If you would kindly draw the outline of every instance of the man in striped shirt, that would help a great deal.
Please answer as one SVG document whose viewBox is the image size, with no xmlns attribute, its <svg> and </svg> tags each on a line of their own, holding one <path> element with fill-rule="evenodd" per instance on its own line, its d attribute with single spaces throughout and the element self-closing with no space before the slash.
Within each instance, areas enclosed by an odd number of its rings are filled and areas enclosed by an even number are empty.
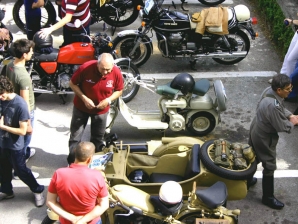
<svg viewBox="0 0 298 224">
<path fill-rule="evenodd" d="M 67 45 L 74 42 L 78 42 L 82 41 L 82 36 L 72 36 L 75 34 L 79 34 L 87 32 L 88 36 L 90 33 L 90 29 L 89 29 L 91 18 L 90 10 L 89 6 L 90 4 L 90 0 L 62 0 L 61 9 L 62 19 L 52 26 L 50 27 L 41 29 L 39 36 L 42 38 L 44 38 L 51 34 L 54 31 L 62 27 L 63 27 L 63 33 L 64 41 L 62 45 L 63 46 Z M 78 28 L 75 27 L 74 23 L 77 18 L 81 21 L 81 26 Z"/>
</svg>

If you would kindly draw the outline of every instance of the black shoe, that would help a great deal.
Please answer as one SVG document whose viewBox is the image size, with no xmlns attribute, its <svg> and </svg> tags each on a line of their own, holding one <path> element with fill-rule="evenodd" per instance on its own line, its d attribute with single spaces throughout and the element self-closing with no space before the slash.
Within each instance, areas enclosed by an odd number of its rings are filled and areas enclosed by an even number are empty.
<svg viewBox="0 0 298 224">
<path fill-rule="evenodd" d="M 247 181 L 247 189 L 248 189 L 252 186 L 254 186 L 257 182 L 257 178 L 254 177 L 252 178 L 251 179 Z"/>
<path fill-rule="evenodd" d="M 268 206 L 274 209 L 282 209 L 284 206 L 284 204 L 277 199 L 273 196 L 274 197 L 264 197 L 263 195 L 262 200 L 262 202 L 263 204 Z"/>
</svg>

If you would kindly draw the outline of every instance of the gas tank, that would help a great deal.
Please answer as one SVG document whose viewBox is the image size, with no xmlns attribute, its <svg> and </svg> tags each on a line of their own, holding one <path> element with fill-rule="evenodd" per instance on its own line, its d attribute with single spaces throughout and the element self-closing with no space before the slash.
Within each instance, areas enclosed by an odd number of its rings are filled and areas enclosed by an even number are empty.
<svg viewBox="0 0 298 224">
<path fill-rule="evenodd" d="M 77 42 L 65 46 L 60 48 L 57 61 L 58 63 L 67 64 L 82 64 L 88 61 L 96 59 L 95 58 L 95 51 L 93 47 L 90 43 Z"/>
<path fill-rule="evenodd" d="M 155 22 L 157 23 L 154 24 L 154 28 L 161 31 L 168 31 L 172 32 L 189 30 L 190 28 L 190 22 L 188 14 L 184 14 L 180 12 L 173 11 L 169 11 L 169 16 L 165 15 Z M 170 15 L 170 19 L 169 17 Z"/>
</svg>

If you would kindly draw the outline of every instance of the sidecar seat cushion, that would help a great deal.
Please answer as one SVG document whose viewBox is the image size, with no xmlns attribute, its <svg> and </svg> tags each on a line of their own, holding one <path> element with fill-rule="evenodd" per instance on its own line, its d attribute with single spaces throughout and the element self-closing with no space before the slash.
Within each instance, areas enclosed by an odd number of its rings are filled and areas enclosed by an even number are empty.
<svg viewBox="0 0 298 224">
<path fill-rule="evenodd" d="M 167 181 L 174 181 L 179 182 L 184 180 L 185 179 L 181 176 L 173 174 L 159 173 L 153 173 L 150 175 L 149 182 L 150 183 L 163 183 Z"/>
<path fill-rule="evenodd" d="M 188 164 L 187 164 L 184 177 L 186 178 L 184 179 L 189 179 L 199 174 L 200 172 L 200 164 L 199 155 L 200 145 L 198 144 L 194 144 L 190 153 L 190 158 Z"/>
<path fill-rule="evenodd" d="M 198 144 L 194 144 L 190 153 L 189 160 L 187 164 L 185 172 L 184 177 L 182 177 L 178 175 L 162 173 L 153 173 L 150 175 L 149 182 L 152 183 L 161 183 L 172 180 L 173 181 L 179 182 L 184 180 L 189 179 L 195 176 L 200 173 L 200 169 L 199 156 L 200 145 Z"/>
</svg>

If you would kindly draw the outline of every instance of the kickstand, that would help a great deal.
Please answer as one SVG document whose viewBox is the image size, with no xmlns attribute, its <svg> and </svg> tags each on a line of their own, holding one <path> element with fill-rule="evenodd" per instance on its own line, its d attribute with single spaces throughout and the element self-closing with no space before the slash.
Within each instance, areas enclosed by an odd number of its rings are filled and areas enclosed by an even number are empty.
<svg viewBox="0 0 298 224">
<path fill-rule="evenodd" d="M 197 70 L 196 67 L 196 60 L 192 60 L 194 61 L 190 61 L 190 66 L 192 70 L 196 71 Z"/>
<path fill-rule="evenodd" d="M 115 26 L 112 26 L 112 35 L 113 37 L 116 30 L 117 26 L 117 22 L 118 23 L 120 18 L 117 12 L 117 19 L 116 17 L 114 21 L 116 21 Z"/>
<path fill-rule="evenodd" d="M 114 34 L 116 30 L 117 27 L 116 26 L 112 26 L 111 32 L 112 31 L 111 35 L 114 36 Z"/>
<path fill-rule="evenodd" d="M 66 102 L 63 95 L 59 94 L 59 98 L 61 99 L 63 104 L 67 103 Z"/>
</svg>

